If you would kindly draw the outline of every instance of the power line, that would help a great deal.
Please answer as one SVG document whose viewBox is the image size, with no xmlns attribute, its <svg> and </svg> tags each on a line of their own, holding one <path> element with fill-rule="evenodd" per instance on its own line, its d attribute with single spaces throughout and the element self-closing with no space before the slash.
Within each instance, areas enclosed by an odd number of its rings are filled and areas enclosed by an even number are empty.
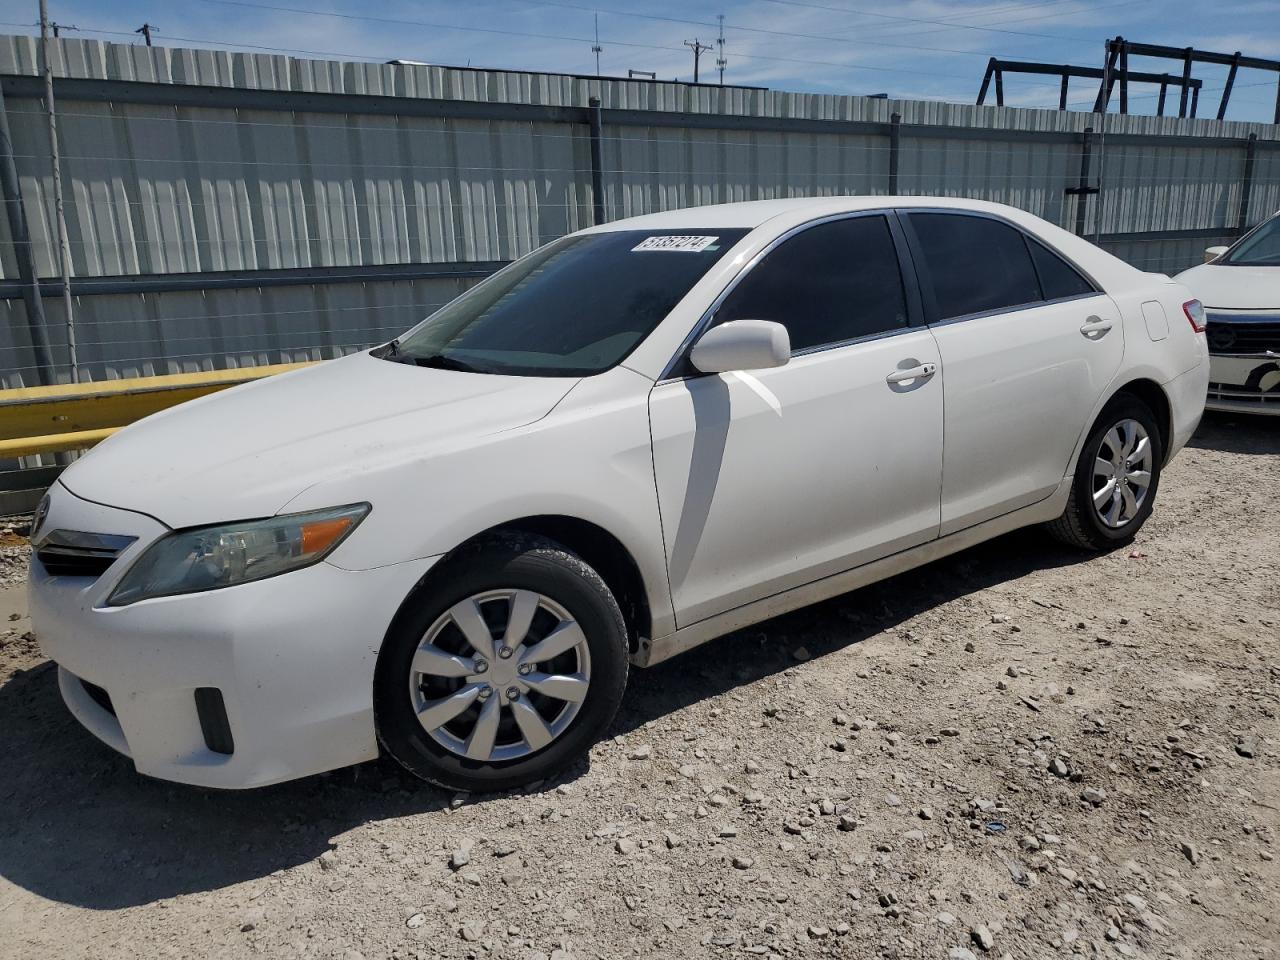
<svg viewBox="0 0 1280 960">
<path fill-rule="evenodd" d="M 918 37 L 964 29 L 965 24 L 954 22 L 971 17 L 986 17 L 995 16 L 1005 10 L 1045 8 L 1063 3 L 1081 3 L 1083 0 L 1050 0 L 1042 3 L 1014 4 L 1004 8 L 994 7 L 985 10 L 953 15 L 942 19 L 946 26 L 941 25 L 930 28 L 922 28 L 913 24 L 882 24 L 868 35 L 877 39 L 885 37 L 893 39 L 908 35 Z M 1076 9 L 1008 18 L 1002 15 L 998 22 L 1004 26 L 1014 24 L 1058 19 L 1076 15 L 1100 8 L 1106 8 L 1108 12 L 1119 8 L 1150 3 L 1154 0 L 1124 0 L 1117 2 L 1103 1 L 1088 3 Z M 990 26 L 989 22 L 976 25 Z"/>
<path fill-rule="evenodd" d="M 604 12 L 608 15 L 653 21 L 696 26 L 716 27 L 754 34 L 816 41 L 827 43 L 852 43 L 929 53 L 934 52 L 989 59 L 990 52 L 954 48 L 923 46 L 917 43 L 896 43 L 862 35 L 851 38 L 833 36 L 829 34 L 812 34 L 766 28 L 735 25 L 726 26 L 710 22 L 685 18 L 608 9 L 598 11 L 592 7 L 560 0 L 518 0 L 518 2 L 539 6 L 595 12 Z M 239 4 L 242 0 L 204 0 L 213 3 L 232 2 Z"/>
<path fill-rule="evenodd" d="M 950 28 L 1007 34 L 1060 41 L 1095 44 L 1095 40 L 1076 36 L 1034 33 L 993 27 L 950 23 L 936 19 L 886 14 L 872 11 L 828 5 L 805 0 L 763 0 L 765 2 L 789 6 L 810 8 L 845 14 L 854 14 L 901 22 L 946 26 Z"/>
<path fill-rule="evenodd" d="M 309 15 L 395 24 L 421 26 L 439 30 L 451 30 L 518 37 L 529 40 L 553 40 L 576 44 L 593 42 L 590 37 L 526 32 L 493 28 L 365 16 L 243 2 L 236 0 L 202 0 L 209 2 Z M 357 54 L 339 51 L 324 51 L 251 43 L 238 40 L 223 40 L 164 35 L 162 39 L 186 43 L 231 47 L 269 52 L 299 54 L 308 56 L 379 62 L 397 59 L 401 54 Z M 825 66 L 842 69 L 924 76 L 953 80 L 972 80 L 969 75 L 947 73 L 846 62 L 818 60 L 810 58 L 773 56 L 760 54 L 736 54 L 743 59 Z M 681 47 L 630 41 L 612 40 L 605 38 L 602 43 L 633 48 L 683 52 Z M 132 32 L 82 26 L 81 32 L 111 36 L 133 36 Z"/>
</svg>

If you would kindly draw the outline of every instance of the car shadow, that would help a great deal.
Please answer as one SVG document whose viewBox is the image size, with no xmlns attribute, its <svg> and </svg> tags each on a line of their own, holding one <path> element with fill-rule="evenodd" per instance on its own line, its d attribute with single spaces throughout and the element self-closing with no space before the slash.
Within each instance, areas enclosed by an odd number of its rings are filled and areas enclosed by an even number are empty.
<svg viewBox="0 0 1280 960">
<path fill-rule="evenodd" d="M 1242 414 L 1213 411 L 1206 411 L 1197 431 L 1187 445 L 1194 448 L 1250 455 L 1271 455 L 1280 454 L 1280 416 Z"/>
<path fill-rule="evenodd" d="M 6 772 L 0 783 L 0 877 L 46 899 L 93 909 L 118 909 L 258 879 L 317 858 L 341 833 L 361 824 L 395 818 L 430 815 L 429 825 L 451 803 L 487 803 L 492 796 L 457 797 L 415 782 L 386 759 L 282 785 L 244 792 L 206 790 L 165 783 L 138 775 L 126 758 L 117 755 L 81 728 L 60 702 L 53 665 L 47 663 L 16 673 L 0 686 L 0 768 Z M 627 733 L 649 721 L 795 665 L 791 650 L 801 641 L 815 658 L 858 642 L 933 606 L 1039 569 L 1075 563 L 1088 557 L 1055 546 L 1037 531 L 1014 533 L 915 571 L 724 637 L 652 670 L 636 671 L 611 735 Z M 526 790 L 535 795 L 582 776 L 589 767 L 585 759 L 556 780 Z"/>
<path fill-rule="evenodd" d="M 801 645 L 809 658 L 817 659 L 896 627 L 923 612 L 997 584 L 1014 581 L 1033 572 L 1085 562 L 1095 556 L 1057 544 L 1043 530 L 1032 528 L 1010 533 L 919 568 L 719 638 L 650 669 L 633 672 L 624 703 L 615 724 L 614 735 L 637 729 L 652 720 L 798 665 L 795 652 Z"/>
</svg>

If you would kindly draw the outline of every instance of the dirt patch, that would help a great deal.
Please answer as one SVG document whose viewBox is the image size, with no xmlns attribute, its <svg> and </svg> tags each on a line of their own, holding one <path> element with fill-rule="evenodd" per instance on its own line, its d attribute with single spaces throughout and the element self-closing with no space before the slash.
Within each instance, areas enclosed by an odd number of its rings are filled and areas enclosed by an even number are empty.
<svg viewBox="0 0 1280 960">
<path fill-rule="evenodd" d="M 864 957 L 1070 956 L 1275 957 L 1277 950 L 1280 700 L 1280 422 L 1212 417 L 1165 476 L 1155 514 L 1134 548 L 1090 558 L 1061 549 L 1036 531 L 1021 532 L 878 585 L 723 639 L 651 671 L 637 671 L 614 730 L 565 778 L 519 795 L 452 797 L 411 783 L 387 762 L 245 794 L 194 790 L 145 779 L 71 720 L 58 698 L 53 670 L 21 636 L 29 630 L 21 587 L 0 588 L 0 809 L 0 957 L 247 957 L 369 958 Z"/>
</svg>

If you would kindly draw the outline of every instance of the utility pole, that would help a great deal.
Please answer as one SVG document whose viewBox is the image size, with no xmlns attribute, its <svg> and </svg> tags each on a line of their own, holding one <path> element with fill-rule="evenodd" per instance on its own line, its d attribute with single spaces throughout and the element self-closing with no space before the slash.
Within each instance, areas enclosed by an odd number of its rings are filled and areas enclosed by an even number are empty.
<svg viewBox="0 0 1280 960">
<path fill-rule="evenodd" d="M 39 7 L 46 110 L 48 115 L 56 221 L 59 239 L 59 263 L 63 289 L 63 297 L 71 379 L 73 383 L 79 381 L 77 354 L 70 279 L 70 245 L 66 224 L 60 166 L 60 161 L 50 48 L 50 34 L 46 0 L 39 0 Z"/>
<path fill-rule="evenodd" d="M 711 45 L 702 43 L 696 38 L 691 41 L 685 41 L 684 45 L 690 47 L 693 52 L 694 62 L 694 72 L 693 83 L 699 83 L 699 66 L 700 58 L 703 53 L 712 49 Z"/>
<path fill-rule="evenodd" d="M 591 49 L 595 55 L 596 67 L 596 76 L 600 77 L 600 55 L 603 49 L 600 43 L 598 25 L 598 13 L 594 15 L 595 29 L 595 42 Z"/>
<path fill-rule="evenodd" d="M 719 35 L 717 40 L 718 52 L 716 63 L 719 73 L 719 82 L 723 87 L 724 81 L 724 71 L 727 64 L 724 47 L 725 43 L 724 32 L 724 22 L 725 18 L 724 14 L 719 14 L 717 18 L 719 22 Z"/>
<path fill-rule="evenodd" d="M 151 47 L 152 45 L 152 30 L 157 29 L 153 26 L 146 22 L 139 28 L 135 32 L 143 35 L 146 46 Z"/>
</svg>

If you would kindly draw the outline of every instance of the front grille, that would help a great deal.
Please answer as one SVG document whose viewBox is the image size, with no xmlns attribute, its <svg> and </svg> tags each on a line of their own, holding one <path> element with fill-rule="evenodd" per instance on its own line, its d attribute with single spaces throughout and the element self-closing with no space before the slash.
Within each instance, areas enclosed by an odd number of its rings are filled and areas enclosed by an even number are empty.
<svg viewBox="0 0 1280 960">
<path fill-rule="evenodd" d="M 50 576 L 58 576 L 98 578 L 107 570 L 123 550 L 135 541 L 134 537 L 61 530 L 54 530 L 42 539 L 35 547 L 36 557 Z"/>
<path fill-rule="evenodd" d="M 1219 402 L 1237 405 L 1250 404 L 1263 408 L 1280 407 L 1280 391 L 1264 391 L 1256 386 L 1216 383 L 1209 383 L 1207 398 L 1209 403 Z"/>
<path fill-rule="evenodd" d="M 1266 351 L 1280 352 L 1280 315 L 1229 315 L 1209 313 L 1206 334 L 1210 353 L 1222 355 L 1265 355 Z"/>
<path fill-rule="evenodd" d="M 105 689 L 89 682 L 83 679 L 79 679 L 80 684 L 91 699 L 103 709 L 114 717 L 116 714 L 115 709 L 108 693 Z"/>
</svg>

